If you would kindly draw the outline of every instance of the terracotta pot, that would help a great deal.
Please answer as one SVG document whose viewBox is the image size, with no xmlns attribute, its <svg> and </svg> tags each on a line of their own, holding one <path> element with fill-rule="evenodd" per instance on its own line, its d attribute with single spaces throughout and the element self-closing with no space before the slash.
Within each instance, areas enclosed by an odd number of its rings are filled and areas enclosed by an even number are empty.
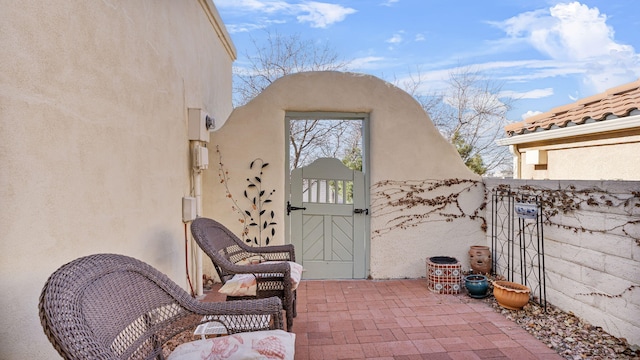
<svg viewBox="0 0 640 360">
<path fill-rule="evenodd" d="M 491 252 L 488 246 L 471 246 L 469 252 L 468 251 L 470 265 L 473 273 L 478 274 L 490 274 L 492 267 L 492 263 Z"/>
<path fill-rule="evenodd" d="M 530 296 L 530 288 L 524 285 L 508 281 L 493 281 L 493 294 L 499 305 L 505 308 L 513 310 L 519 310 L 528 303 Z"/>
</svg>

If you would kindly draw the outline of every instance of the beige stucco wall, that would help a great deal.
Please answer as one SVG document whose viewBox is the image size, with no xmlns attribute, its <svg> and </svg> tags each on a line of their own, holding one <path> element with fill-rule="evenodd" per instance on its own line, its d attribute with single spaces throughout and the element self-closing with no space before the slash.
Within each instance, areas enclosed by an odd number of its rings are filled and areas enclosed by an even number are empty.
<svg viewBox="0 0 640 360">
<path fill-rule="evenodd" d="M 480 219 L 471 220 L 467 215 L 447 221 L 445 217 L 433 212 L 425 221 L 405 229 L 393 225 L 402 207 L 392 207 L 382 199 L 382 193 L 393 186 L 409 191 L 412 186 L 428 187 L 427 183 L 441 183 L 448 179 L 468 179 L 470 183 L 450 184 L 425 193 L 424 198 L 439 195 L 446 197 L 468 186 L 457 198 L 466 212 L 471 213 L 483 203 L 483 192 L 480 179 L 466 168 L 456 151 L 439 133 L 418 103 L 404 91 L 373 76 L 336 72 L 309 72 L 287 76 L 276 81 L 248 104 L 234 110 L 224 127 L 212 134 L 210 153 L 212 164 L 205 176 L 205 193 L 204 214 L 217 218 L 237 233 L 241 232 L 240 216 L 233 210 L 232 198 L 244 207 L 242 193 L 246 187 L 246 179 L 255 173 L 248 165 L 258 157 L 271 164 L 264 170 L 263 185 L 266 190 L 277 189 L 272 198 L 278 226 L 276 242 L 285 242 L 285 204 L 288 196 L 285 187 L 285 150 L 287 146 L 285 132 L 285 111 L 319 111 L 370 113 L 370 170 L 372 209 L 371 218 L 370 275 L 374 278 L 424 277 L 426 257 L 441 255 L 455 256 L 468 266 L 467 253 L 469 245 L 485 241 Z M 223 169 L 230 179 L 226 182 L 231 198 L 229 198 L 215 165 L 222 154 Z M 404 205 L 405 213 L 426 214 L 434 208 L 424 203 L 410 209 Z M 448 208 L 442 212 L 459 210 Z"/>
<path fill-rule="evenodd" d="M 571 138 L 563 138 L 550 141 L 527 144 L 517 144 L 517 150 L 519 155 L 516 159 L 520 167 L 519 171 L 521 179 L 543 179 L 562 180 L 566 179 L 589 180 L 640 180 L 640 129 L 629 129 L 628 131 Z M 546 151 L 547 161 L 546 166 L 527 164 L 525 152 L 537 149 Z M 562 131 L 562 129 L 550 131 Z"/>
<path fill-rule="evenodd" d="M 123 253 L 149 263 L 185 287 L 184 226 L 182 222 L 181 198 L 191 192 L 187 112 L 187 107 L 204 107 L 217 118 L 225 120 L 231 111 L 231 64 L 235 56 L 233 46 L 216 27 L 217 12 L 208 9 L 206 1 L 86 1 L 76 0 L 32 1 L 1 1 L 0 6 L 0 227 L 2 234 L 0 241 L 0 359 L 39 359 L 58 358 L 39 324 L 37 305 L 40 291 L 48 276 L 61 265 L 80 256 L 101 252 Z"/>
</svg>

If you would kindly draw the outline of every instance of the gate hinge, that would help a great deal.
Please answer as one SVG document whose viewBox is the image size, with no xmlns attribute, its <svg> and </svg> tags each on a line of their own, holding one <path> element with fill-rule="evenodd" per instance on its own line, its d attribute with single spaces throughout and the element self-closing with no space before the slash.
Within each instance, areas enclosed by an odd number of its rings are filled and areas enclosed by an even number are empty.
<svg viewBox="0 0 640 360">
<path fill-rule="evenodd" d="M 301 207 L 291 206 L 290 202 L 288 200 L 287 205 L 287 215 L 290 215 L 291 211 L 300 210 L 306 210 L 306 207 Z"/>
</svg>

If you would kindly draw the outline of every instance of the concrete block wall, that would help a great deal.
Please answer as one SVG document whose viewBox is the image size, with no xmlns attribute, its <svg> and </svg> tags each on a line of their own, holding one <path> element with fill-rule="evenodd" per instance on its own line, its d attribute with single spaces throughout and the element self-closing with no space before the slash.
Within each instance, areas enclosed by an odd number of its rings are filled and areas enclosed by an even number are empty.
<svg viewBox="0 0 640 360">
<path fill-rule="evenodd" d="M 613 336 L 625 338 L 630 344 L 640 345 L 640 181 L 568 181 L 484 179 L 487 199 L 491 199 L 493 191 L 500 186 L 509 186 L 514 193 L 539 195 L 542 200 L 543 228 L 547 302 L 565 311 L 570 311 L 593 325 L 600 326 Z M 486 216 L 488 223 L 487 242 L 491 245 L 493 204 L 489 200 Z M 496 207 L 501 211 L 507 211 L 503 208 Z"/>
</svg>

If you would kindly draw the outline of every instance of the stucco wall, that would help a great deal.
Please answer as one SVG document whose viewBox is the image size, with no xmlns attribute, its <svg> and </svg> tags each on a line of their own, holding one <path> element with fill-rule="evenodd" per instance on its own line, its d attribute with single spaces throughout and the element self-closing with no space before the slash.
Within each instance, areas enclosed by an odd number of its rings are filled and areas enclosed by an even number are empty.
<svg viewBox="0 0 640 360">
<path fill-rule="evenodd" d="M 608 141 L 594 140 L 576 143 L 541 146 L 535 148 L 546 149 L 548 159 L 546 167 L 527 164 L 525 154 L 526 148 L 521 149 L 522 155 L 520 160 L 521 172 L 520 179 L 547 179 L 564 180 L 569 179 L 592 180 L 640 180 L 640 136 L 629 134 L 628 138 L 617 138 Z"/>
<path fill-rule="evenodd" d="M 187 107 L 204 107 L 217 118 L 225 120 L 231 111 L 231 64 L 235 55 L 232 45 L 213 26 L 218 14 L 207 9 L 207 2 L 191 1 L 37 1 L 1 1 L 0 22 L 0 187 L 0 227 L 2 234 L 0 245 L 0 359 L 44 359 L 58 357 L 40 327 L 37 306 L 39 294 L 48 276 L 61 265 L 80 256 L 101 252 L 122 253 L 148 262 L 185 287 L 184 228 L 180 199 L 191 192 L 187 113 Z"/>
<path fill-rule="evenodd" d="M 544 222 L 543 227 L 547 293 L 547 301 L 565 311 L 572 312 L 593 325 L 600 326 L 613 336 L 626 338 L 631 344 L 640 344 L 640 268 L 640 196 L 638 192 L 640 181 L 531 181 L 485 179 L 488 198 L 498 185 L 510 185 L 513 192 L 538 195 L 548 203 L 543 206 Z M 491 219 L 490 213 L 493 209 L 490 201 L 487 218 Z M 507 227 L 507 221 L 497 225 Z M 516 261 L 516 271 L 520 267 Z"/>
<path fill-rule="evenodd" d="M 425 277 L 426 257 L 444 255 L 458 257 L 468 268 L 467 252 L 470 245 L 486 240 L 481 229 L 482 219 L 467 216 L 449 217 L 450 223 L 442 213 L 459 213 L 458 205 L 471 215 L 483 202 L 483 192 L 480 178 L 466 168 L 453 146 L 442 137 L 418 103 L 404 91 L 373 76 L 336 72 L 309 72 L 286 76 L 276 81 L 248 104 L 234 110 L 224 127 L 212 134 L 210 153 L 213 165 L 221 154 L 225 173 L 230 179 L 222 184 L 217 167 L 211 166 L 205 176 L 205 195 L 204 214 L 217 218 L 238 234 L 243 229 L 233 208 L 232 198 L 241 201 L 247 178 L 255 173 L 248 165 L 258 157 L 270 164 L 263 176 L 263 188 L 276 190 L 272 199 L 278 225 L 275 242 L 284 242 L 287 191 L 285 187 L 285 150 L 287 146 L 285 132 L 285 111 L 307 112 L 322 111 L 368 113 L 370 124 L 370 196 L 372 201 L 370 253 L 370 275 L 374 278 Z M 416 186 L 426 189 L 435 184 L 435 188 L 423 194 L 412 193 L 425 199 L 439 195 L 446 198 L 453 193 L 455 198 L 447 204 L 419 200 L 392 206 L 383 194 L 391 188 L 409 192 Z M 394 220 L 402 210 L 424 220 L 403 228 Z M 431 210 L 441 205 L 447 208 L 439 212 Z"/>
</svg>

